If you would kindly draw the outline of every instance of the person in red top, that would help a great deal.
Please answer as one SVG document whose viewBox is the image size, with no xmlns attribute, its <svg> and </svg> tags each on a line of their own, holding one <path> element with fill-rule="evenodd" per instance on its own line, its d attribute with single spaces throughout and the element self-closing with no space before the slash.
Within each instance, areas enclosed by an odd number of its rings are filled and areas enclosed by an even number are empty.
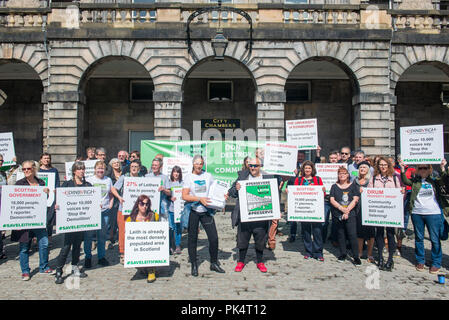
<svg viewBox="0 0 449 320">
<path fill-rule="evenodd" d="M 308 260 L 309 259 L 314 258 L 324 263 L 323 250 L 323 222 L 301 222 L 301 229 L 304 243 L 305 251 L 304 259 Z M 322 179 L 316 175 L 316 170 L 313 162 L 306 160 L 302 165 L 300 171 L 300 176 L 298 176 L 289 180 L 288 185 L 302 185 L 306 186 L 311 185 L 323 185 Z M 325 192 L 325 188 L 323 186 L 323 192 Z M 313 234 L 313 240 L 311 239 Z"/>
</svg>

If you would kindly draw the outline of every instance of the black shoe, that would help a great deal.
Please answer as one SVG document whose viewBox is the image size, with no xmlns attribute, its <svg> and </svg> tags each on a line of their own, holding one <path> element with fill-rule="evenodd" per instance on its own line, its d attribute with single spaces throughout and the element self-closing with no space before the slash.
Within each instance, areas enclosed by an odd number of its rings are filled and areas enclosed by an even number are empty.
<svg viewBox="0 0 449 320">
<path fill-rule="evenodd" d="M 220 273 L 225 273 L 225 270 L 222 269 L 218 264 L 219 263 L 211 263 L 210 268 L 211 271 L 214 271 Z"/>
<path fill-rule="evenodd" d="M 191 266 L 191 275 L 195 277 L 199 276 L 198 275 L 198 268 L 197 264 L 192 263 Z"/>
<path fill-rule="evenodd" d="M 384 270 L 384 262 L 383 258 L 378 258 L 377 263 L 377 267 L 378 265 L 379 270 Z"/>
<path fill-rule="evenodd" d="M 388 260 L 386 264 L 385 263 L 384 268 L 383 270 L 391 272 L 392 271 L 394 267 L 394 263 L 393 260 Z"/>
<path fill-rule="evenodd" d="M 288 240 L 290 243 L 295 242 L 295 236 L 290 236 Z"/>
<path fill-rule="evenodd" d="M 91 258 L 86 258 L 84 264 L 84 268 L 88 269 L 92 267 L 92 265 Z"/>
<path fill-rule="evenodd" d="M 338 257 L 338 262 L 344 262 L 346 259 L 346 255 L 342 255 Z"/>
<path fill-rule="evenodd" d="M 56 271 L 55 278 L 55 282 L 56 284 L 60 284 L 64 283 L 64 281 L 62 277 L 63 274 L 61 269 L 57 269 Z"/>
<path fill-rule="evenodd" d="M 106 258 L 102 258 L 98 260 L 98 264 L 104 266 L 109 266 L 110 264 Z"/>
<path fill-rule="evenodd" d="M 362 263 L 360 259 L 360 258 L 357 257 L 356 259 L 355 257 L 353 262 L 355 266 L 360 266 Z"/>
</svg>

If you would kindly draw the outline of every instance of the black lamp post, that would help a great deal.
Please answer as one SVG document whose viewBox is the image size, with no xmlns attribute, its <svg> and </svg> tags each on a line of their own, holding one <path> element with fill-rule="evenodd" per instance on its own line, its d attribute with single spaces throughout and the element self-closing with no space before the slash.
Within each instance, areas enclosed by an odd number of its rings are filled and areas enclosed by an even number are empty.
<svg viewBox="0 0 449 320">
<path fill-rule="evenodd" d="M 222 11 L 229 11 L 234 12 L 244 17 L 248 22 L 250 26 L 249 35 L 249 40 L 246 47 L 249 51 L 244 60 L 250 56 L 252 51 L 252 30 L 252 20 L 248 13 L 242 10 L 231 7 L 222 7 L 221 0 L 219 0 L 217 7 L 202 8 L 195 11 L 188 17 L 186 30 L 187 34 L 187 39 L 188 51 L 192 56 L 195 61 L 199 61 L 197 57 L 191 46 L 192 42 L 190 35 L 190 23 L 198 16 L 209 12 L 218 11 L 219 17 L 220 19 Z M 223 30 L 219 28 L 214 38 L 211 39 L 211 44 L 215 55 L 215 59 L 219 60 L 223 60 L 224 56 L 228 43 L 228 41 L 224 35 Z"/>
</svg>

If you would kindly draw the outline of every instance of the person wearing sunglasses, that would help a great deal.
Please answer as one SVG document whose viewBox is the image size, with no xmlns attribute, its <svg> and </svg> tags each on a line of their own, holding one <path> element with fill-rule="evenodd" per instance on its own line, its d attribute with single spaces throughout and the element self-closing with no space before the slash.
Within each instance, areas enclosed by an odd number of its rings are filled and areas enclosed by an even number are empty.
<svg viewBox="0 0 449 320">
<path fill-rule="evenodd" d="M 396 231 L 394 227 L 385 227 L 375 227 L 375 240 L 378 251 L 378 257 L 377 261 L 379 270 L 392 271 L 394 267 L 394 263 L 393 259 L 396 249 L 395 235 Z M 400 179 L 395 174 L 393 163 L 385 157 L 380 157 L 375 167 L 374 174 L 368 185 L 368 188 L 399 188 L 404 194 L 406 189 L 402 187 Z M 384 265 L 383 254 L 383 249 L 385 245 L 384 235 L 386 230 L 388 245 L 388 250 L 389 254 L 387 262 Z"/>
<path fill-rule="evenodd" d="M 399 163 L 401 170 L 401 177 L 404 184 L 412 187 L 408 208 L 411 215 L 415 236 L 415 245 L 416 271 L 425 271 L 424 227 L 427 227 L 431 243 L 431 265 L 429 271 L 432 274 L 437 274 L 441 268 L 442 256 L 442 249 L 440 239 L 444 219 L 442 211 L 444 204 L 440 190 L 439 185 L 443 184 L 448 175 L 445 167 L 447 163 L 446 159 L 442 159 L 440 166 L 442 173 L 440 177 L 435 179 L 431 178 L 432 168 L 431 164 L 418 164 L 416 170 L 416 174 L 410 179 L 406 176 L 405 169 L 405 165 L 402 159 Z"/>
<path fill-rule="evenodd" d="M 246 222 L 241 222 L 239 199 L 238 193 L 241 187 L 239 181 L 250 180 L 272 179 L 276 177 L 272 175 L 267 175 L 261 171 L 261 163 L 259 158 L 253 158 L 248 161 L 249 170 L 243 170 L 238 172 L 238 177 L 229 190 L 228 195 L 233 198 L 237 199 L 236 204 L 231 215 L 232 228 L 237 227 L 237 246 L 239 250 L 238 262 L 235 268 L 235 272 L 241 272 L 245 265 L 245 260 L 248 249 L 251 236 L 254 238 L 256 255 L 256 266 L 261 272 L 266 273 L 267 269 L 263 262 L 263 252 L 269 226 L 269 220 Z"/>
<path fill-rule="evenodd" d="M 341 148 L 340 153 L 341 158 L 339 161 L 339 163 L 347 163 L 349 166 L 352 162 L 351 155 L 351 149 L 347 146 Z"/>
<path fill-rule="evenodd" d="M 145 195 L 140 195 L 137 199 L 129 216 L 126 220 L 126 223 L 133 222 L 140 222 L 159 221 L 159 215 L 151 210 L 151 201 L 149 197 Z M 147 283 L 151 283 L 156 281 L 156 269 L 153 267 L 141 267 L 137 268 L 139 272 L 147 276 Z"/>
<path fill-rule="evenodd" d="M 11 241 L 18 241 L 19 245 L 20 253 L 19 252 L 20 265 L 22 272 L 22 280 L 26 281 L 30 280 L 29 253 L 30 241 L 34 235 L 37 239 L 39 247 L 39 271 L 43 274 L 54 274 L 54 270 L 48 266 L 48 237 L 46 228 L 41 229 L 25 230 L 13 230 L 11 234 Z M 25 177 L 17 181 L 14 185 L 29 186 L 45 186 L 45 182 L 42 180 L 36 177 L 37 168 L 35 162 L 31 160 L 27 160 L 22 163 L 22 172 L 24 173 Z M 44 191 L 48 196 L 49 188 L 44 188 Z"/>
</svg>

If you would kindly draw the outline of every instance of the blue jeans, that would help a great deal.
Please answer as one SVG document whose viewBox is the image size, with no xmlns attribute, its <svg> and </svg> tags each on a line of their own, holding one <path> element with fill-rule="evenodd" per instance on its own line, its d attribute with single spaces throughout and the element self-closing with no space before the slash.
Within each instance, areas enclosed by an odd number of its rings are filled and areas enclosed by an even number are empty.
<svg viewBox="0 0 449 320">
<path fill-rule="evenodd" d="M 43 272 L 49 269 L 48 262 L 48 237 L 46 229 L 33 229 L 32 231 L 37 238 L 39 249 L 39 271 Z M 28 254 L 29 246 L 29 242 L 20 242 L 19 246 L 20 250 L 19 256 L 22 273 L 30 273 L 29 260 L 29 252 Z"/>
<path fill-rule="evenodd" d="M 107 234 L 110 215 L 109 217 L 110 209 L 101 212 L 101 229 L 97 230 L 86 231 L 84 235 L 84 251 L 86 259 L 92 259 L 92 241 L 95 234 L 97 235 L 97 239 L 98 243 L 97 246 L 98 260 L 99 260 L 105 257 L 106 252 L 105 248 L 105 244 L 108 234 Z"/>
<path fill-rule="evenodd" d="M 181 223 L 175 223 L 174 220 L 174 212 L 169 211 L 169 222 L 170 232 L 170 236 L 175 242 L 175 246 L 180 246 L 181 241 L 182 233 Z M 170 241 L 170 245 L 172 242 L 173 241 Z"/>
<path fill-rule="evenodd" d="M 409 221 L 410 213 L 408 207 L 408 206 L 410 199 L 411 194 L 411 190 L 409 191 L 407 191 L 406 196 L 404 202 L 404 226 L 403 231 L 405 232 L 407 229 Z"/>
<path fill-rule="evenodd" d="M 412 221 L 414 226 L 415 238 L 415 252 L 416 262 L 419 264 L 425 264 L 424 234 L 424 229 L 427 225 L 427 229 L 430 236 L 431 244 L 431 266 L 439 268 L 441 267 L 442 257 L 442 251 L 440 239 L 440 235 L 442 224 L 441 214 L 425 215 L 411 214 Z"/>
<path fill-rule="evenodd" d="M 181 217 L 181 226 L 182 228 L 180 229 L 188 229 L 189 221 L 190 211 L 186 214 L 182 214 Z"/>
<path fill-rule="evenodd" d="M 301 228 L 303 236 L 303 240 L 306 253 L 306 255 L 310 256 L 316 259 L 323 257 L 323 247 L 322 232 L 323 234 L 322 225 L 324 225 L 320 222 L 301 222 Z M 312 238 L 313 235 L 313 240 Z"/>
</svg>

